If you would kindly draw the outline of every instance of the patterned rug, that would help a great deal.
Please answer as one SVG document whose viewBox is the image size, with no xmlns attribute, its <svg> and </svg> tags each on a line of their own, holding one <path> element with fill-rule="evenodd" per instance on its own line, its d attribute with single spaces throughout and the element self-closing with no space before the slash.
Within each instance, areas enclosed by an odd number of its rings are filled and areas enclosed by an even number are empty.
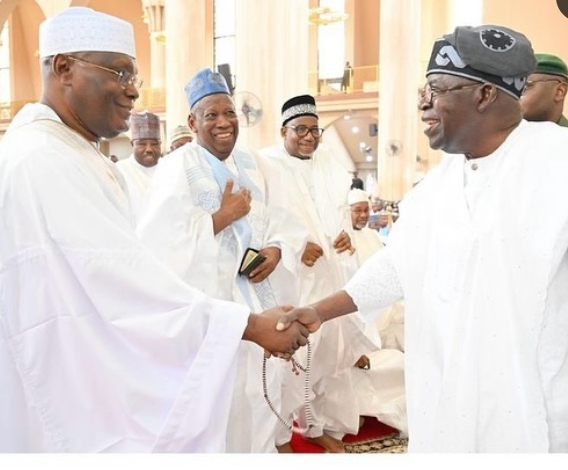
<svg viewBox="0 0 568 470">
<path fill-rule="evenodd" d="M 379 422 L 376 418 L 366 417 L 363 425 L 357 435 L 346 435 L 343 439 L 345 449 L 347 453 L 391 453 L 398 454 L 407 452 L 408 439 L 400 437 L 398 430 Z M 323 448 L 313 443 L 304 440 L 300 435 L 294 434 L 291 443 L 293 449 L 295 453 L 326 453 Z"/>
<path fill-rule="evenodd" d="M 354 443 L 345 443 L 344 447 L 345 447 L 347 453 L 381 453 L 402 454 L 407 452 L 408 438 L 401 438 L 397 432 L 391 436 L 369 440 L 369 441 Z"/>
</svg>

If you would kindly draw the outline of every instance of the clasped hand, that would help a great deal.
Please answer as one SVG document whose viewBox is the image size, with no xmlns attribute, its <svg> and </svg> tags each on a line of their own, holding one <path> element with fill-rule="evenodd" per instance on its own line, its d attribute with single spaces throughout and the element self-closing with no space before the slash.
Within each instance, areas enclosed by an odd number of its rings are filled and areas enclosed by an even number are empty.
<svg viewBox="0 0 568 470">
<path fill-rule="evenodd" d="M 309 307 L 295 308 L 288 306 L 275 307 L 257 315 L 251 315 L 243 338 L 253 341 L 265 349 L 266 358 L 272 355 L 289 360 L 296 350 L 307 344 L 309 333 L 316 331 L 322 323 L 314 308 Z"/>
</svg>

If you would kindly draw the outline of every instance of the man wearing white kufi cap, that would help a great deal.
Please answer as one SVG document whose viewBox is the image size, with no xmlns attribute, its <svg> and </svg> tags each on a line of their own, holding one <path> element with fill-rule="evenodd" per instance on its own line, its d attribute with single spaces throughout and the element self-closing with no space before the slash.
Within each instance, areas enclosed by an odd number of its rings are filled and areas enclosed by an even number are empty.
<svg viewBox="0 0 568 470">
<path fill-rule="evenodd" d="M 269 351 L 290 353 L 306 342 L 304 329 L 296 323 L 290 333 L 276 331 L 275 324 L 283 309 L 256 315 L 244 306 L 212 299 L 186 285 L 139 241 L 135 233 L 123 179 L 115 166 L 98 149 L 99 141 L 128 131 L 130 115 L 139 94 L 132 25 L 120 19 L 85 8 L 70 8 L 45 21 L 40 28 L 40 53 L 42 64 L 43 95 L 40 103 L 28 104 L 15 116 L 0 145 L 0 375 L 3 384 L 0 405 L 0 452 L 223 452 L 225 430 L 235 375 L 237 351 L 243 337 Z"/>
<path fill-rule="evenodd" d="M 362 325 L 368 337 L 381 346 L 381 350 L 372 352 L 361 357 L 357 363 L 357 367 L 351 368 L 353 386 L 354 401 L 358 404 L 360 416 L 375 417 L 381 422 L 399 430 L 407 435 L 406 411 L 404 393 L 404 381 L 403 304 L 400 302 L 383 310 L 375 323 Z M 356 188 L 348 193 L 347 201 L 350 208 L 352 227 L 351 237 L 353 245 L 356 249 L 355 256 L 360 267 L 377 252 L 383 248 L 383 244 L 378 235 L 377 231 L 368 227 L 370 211 L 370 196 L 366 191 Z"/>
<path fill-rule="evenodd" d="M 171 132 L 169 137 L 170 149 L 172 151 L 184 145 L 193 141 L 193 134 L 187 125 L 179 125 L 174 128 Z"/>
<path fill-rule="evenodd" d="M 134 219 L 137 220 L 144 206 L 147 191 L 154 173 L 162 155 L 161 148 L 160 120 L 158 116 L 148 111 L 132 115 L 130 120 L 131 142 L 134 151 L 129 157 L 120 161 L 116 165 L 125 179 Z"/>
</svg>

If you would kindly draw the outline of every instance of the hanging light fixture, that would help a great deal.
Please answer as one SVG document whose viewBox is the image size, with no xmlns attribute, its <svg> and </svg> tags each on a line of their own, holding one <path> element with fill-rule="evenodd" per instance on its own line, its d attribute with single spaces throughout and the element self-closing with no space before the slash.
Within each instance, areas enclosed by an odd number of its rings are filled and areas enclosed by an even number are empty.
<svg viewBox="0 0 568 470">
<path fill-rule="evenodd" d="M 347 14 L 333 11 L 328 7 L 318 7 L 309 10 L 309 15 L 308 19 L 310 23 L 315 25 L 322 26 L 344 21 L 350 16 Z"/>
</svg>

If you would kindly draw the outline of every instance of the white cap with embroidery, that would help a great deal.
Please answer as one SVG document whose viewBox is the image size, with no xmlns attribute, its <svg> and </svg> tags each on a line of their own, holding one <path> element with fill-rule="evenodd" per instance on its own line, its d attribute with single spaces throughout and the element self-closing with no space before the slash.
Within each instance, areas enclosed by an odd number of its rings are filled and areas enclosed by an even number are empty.
<svg viewBox="0 0 568 470">
<path fill-rule="evenodd" d="M 85 52 L 105 52 L 122 53 L 135 58 L 136 54 L 133 28 L 131 24 L 119 18 L 84 7 L 70 7 L 58 14 L 45 20 L 39 27 L 39 52 L 41 58 L 47 57 L 62 53 Z"/>
</svg>

